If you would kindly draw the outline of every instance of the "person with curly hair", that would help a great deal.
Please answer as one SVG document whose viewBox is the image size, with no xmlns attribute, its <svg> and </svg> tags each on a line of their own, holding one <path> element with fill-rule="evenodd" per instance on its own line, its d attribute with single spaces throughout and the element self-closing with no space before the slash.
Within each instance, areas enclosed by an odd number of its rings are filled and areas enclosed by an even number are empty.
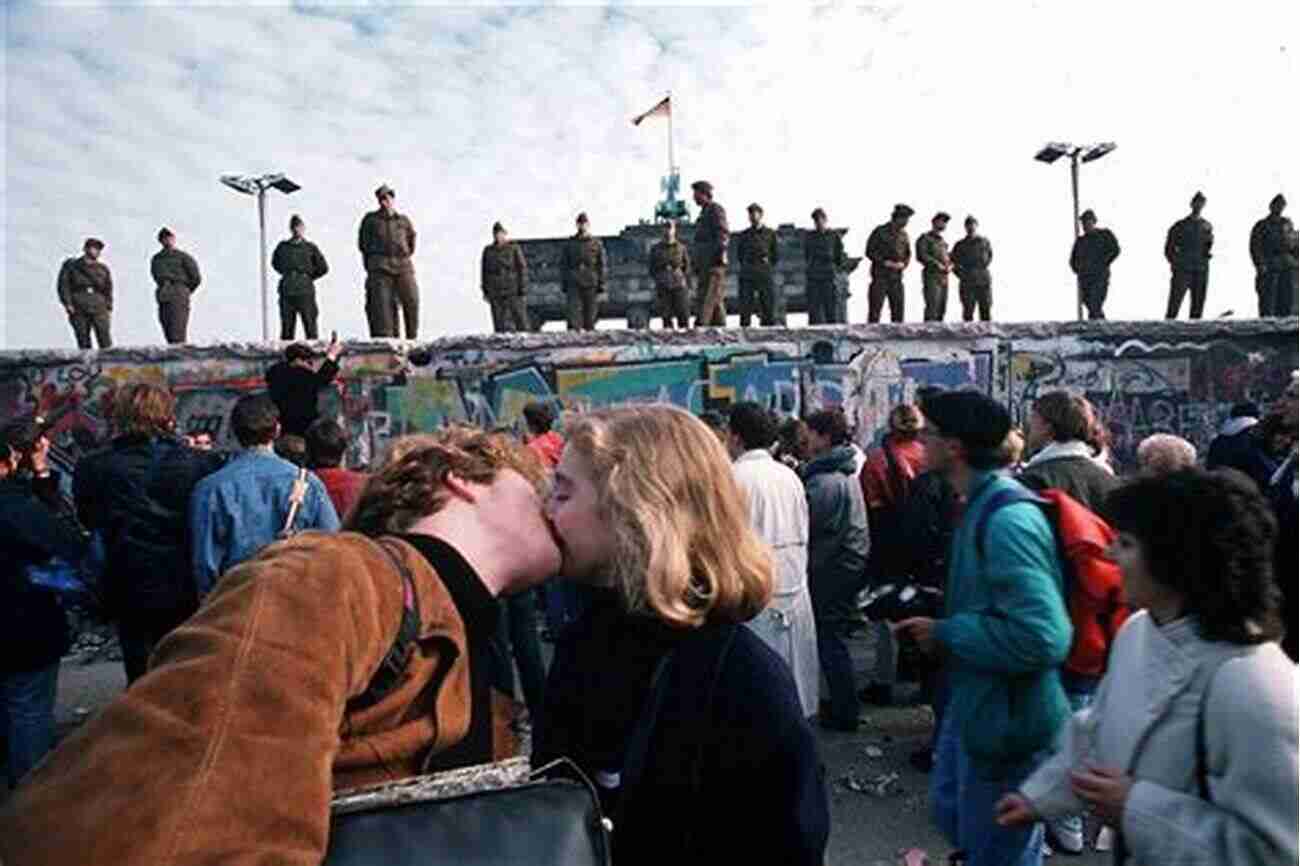
<svg viewBox="0 0 1300 866">
<path fill-rule="evenodd" d="M 1214 863 L 1278 866 L 1297 863 L 1298 787 L 1296 669 L 1276 643 L 1281 632 L 1271 556 L 1278 527 L 1267 501 L 1243 475 L 1190 468 L 1162 476 L 1139 477 L 1109 495 L 1105 511 L 1119 534 L 1109 553 L 1121 568 L 1127 600 L 1138 610 L 1122 627 L 1111 650 L 1109 666 L 1091 707 L 1076 713 L 1063 730 L 1055 755 L 998 805 L 998 822 L 1013 826 L 1086 809 L 1119 832 L 1118 861 L 1139 864 Z"/>
</svg>

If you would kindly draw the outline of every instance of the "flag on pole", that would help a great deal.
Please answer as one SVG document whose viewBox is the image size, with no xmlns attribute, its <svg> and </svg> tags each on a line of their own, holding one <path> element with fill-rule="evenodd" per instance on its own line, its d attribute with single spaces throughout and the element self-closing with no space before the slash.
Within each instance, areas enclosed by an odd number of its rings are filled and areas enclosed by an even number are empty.
<svg viewBox="0 0 1300 866">
<path fill-rule="evenodd" d="M 633 125 L 639 125 L 644 120 L 651 117 L 660 116 L 671 116 L 671 97 L 667 96 L 649 110 L 638 116 L 632 119 Z"/>
</svg>

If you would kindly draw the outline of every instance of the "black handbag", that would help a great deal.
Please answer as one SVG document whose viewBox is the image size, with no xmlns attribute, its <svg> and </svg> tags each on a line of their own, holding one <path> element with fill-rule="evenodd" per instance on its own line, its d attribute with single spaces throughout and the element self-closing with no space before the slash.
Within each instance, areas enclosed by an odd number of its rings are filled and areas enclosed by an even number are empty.
<svg viewBox="0 0 1300 866">
<path fill-rule="evenodd" d="M 527 774 L 525 759 L 514 760 L 524 780 L 494 787 L 449 794 L 458 781 L 504 765 L 459 770 L 374 790 L 367 806 L 364 795 L 352 794 L 334 802 L 330 840 L 323 866 L 490 866 L 522 866 L 526 864 L 609 866 L 609 836 L 612 825 L 603 817 L 594 788 L 570 761 L 562 760 Z M 552 774 L 567 769 L 578 778 L 557 778 Z"/>
</svg>

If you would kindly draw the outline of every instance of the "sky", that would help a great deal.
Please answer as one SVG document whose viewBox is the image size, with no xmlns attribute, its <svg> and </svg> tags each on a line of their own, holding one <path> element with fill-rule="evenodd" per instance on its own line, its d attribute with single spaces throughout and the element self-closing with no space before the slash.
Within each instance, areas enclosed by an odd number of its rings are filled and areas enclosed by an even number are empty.
<svg viewBox="0 0 1300 866">
<path fill-rule="evenodd" d="M 914 206 L 913 238 L 940 208 L 953 214 L 950 243 L 970 212 L 993 243 L 994 317 L 1014 321 L 1073 318 L 1075 289 L 1067 264 L 1072 227 L 1067 160 L 1047 166 L 1031 158 L 1046 141 L 1118 142 L 1118 150 L 1082 168 L 1082 199 L 1118 236 L 1124 252 L 1114 266 L 1108 314 L 1112 319 L 1162 316 L 1170 276 L 1162 254 L 1164 234 L 1199 188 L 1217 236 L 1206 315 L 1252 316 L 1256 309 L 1247 243 L 1251 226 L 1279 190 L 1300 204 L 1296 44 L 1300 5 L 1258 0 L 1177 3 L 889 0 L 870 6 L 841 4 L 560 6 L 226 3 L 221 5 L 5 3 L 3 20 L 4 214 L 0 347 L 72 347 L 72 332 L 54 294 L 58 267 L 90 234 L 104 239 L 116 286 L 115 340 L 128 346 L 162 341 L 148 268 L 159 226 L 170 226 L 205 274 L 191 317 L 191 342 L 259 339 L 257 223 L 255 202 L 218 184 L 221 173 L 285 172 L 303 190 L 268 198 L 268 230 L 273 244 L 298 212 L 332 266 L 318 286 L 323 331 L 364 337 L 363 272 L 355 231 L 380 182 L 390 183 L 419 234 L 415 265 L 422 294 L 422 337 L 450 336 L 491 329 L 477 283 L 478 257 L 498 219 L 518 238 L 568 235 L 577 211 L 589 212 L 596 234 L 611 234 L 652 215 L 666 161 L 664 121 L 629 122 L 672 91 L 677 161 L 685 183 L 707 177 L 735 225 L 751 200 L 764 203 L 769 223 L 808 225 L 811 208 L 824 206 L 854 256 L 897 201 Z M 867 276 L 863 267 L 851 279 L 850 321 L 865 321 Z M 921 315 L 920 275 L 907 272 L 909 319 Z"/>
</svg>

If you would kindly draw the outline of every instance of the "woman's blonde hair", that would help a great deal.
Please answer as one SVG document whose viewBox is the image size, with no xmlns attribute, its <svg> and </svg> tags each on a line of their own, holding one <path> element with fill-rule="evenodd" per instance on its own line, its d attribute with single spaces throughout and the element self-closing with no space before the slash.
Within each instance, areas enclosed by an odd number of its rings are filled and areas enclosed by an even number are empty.
<svg viewBox="0 0 1300 866">
<path fill-rule="evenodd" d="M 588 464 L 598 491 L 598 503 L 616 533 L 615 578 L 630 610 L 653 613 L 670 624 L 694 627 L 708 620 L 739 622 L 750 620 L 766 606 L 772 593 L 772 563 L 769 551 L 752 529 L 743 495 L 735 481 L 727 453 L 711 429 L 689 413 L 665 404 L 598 411 L 578 419 L 567 442 Z"/>
</svg>

